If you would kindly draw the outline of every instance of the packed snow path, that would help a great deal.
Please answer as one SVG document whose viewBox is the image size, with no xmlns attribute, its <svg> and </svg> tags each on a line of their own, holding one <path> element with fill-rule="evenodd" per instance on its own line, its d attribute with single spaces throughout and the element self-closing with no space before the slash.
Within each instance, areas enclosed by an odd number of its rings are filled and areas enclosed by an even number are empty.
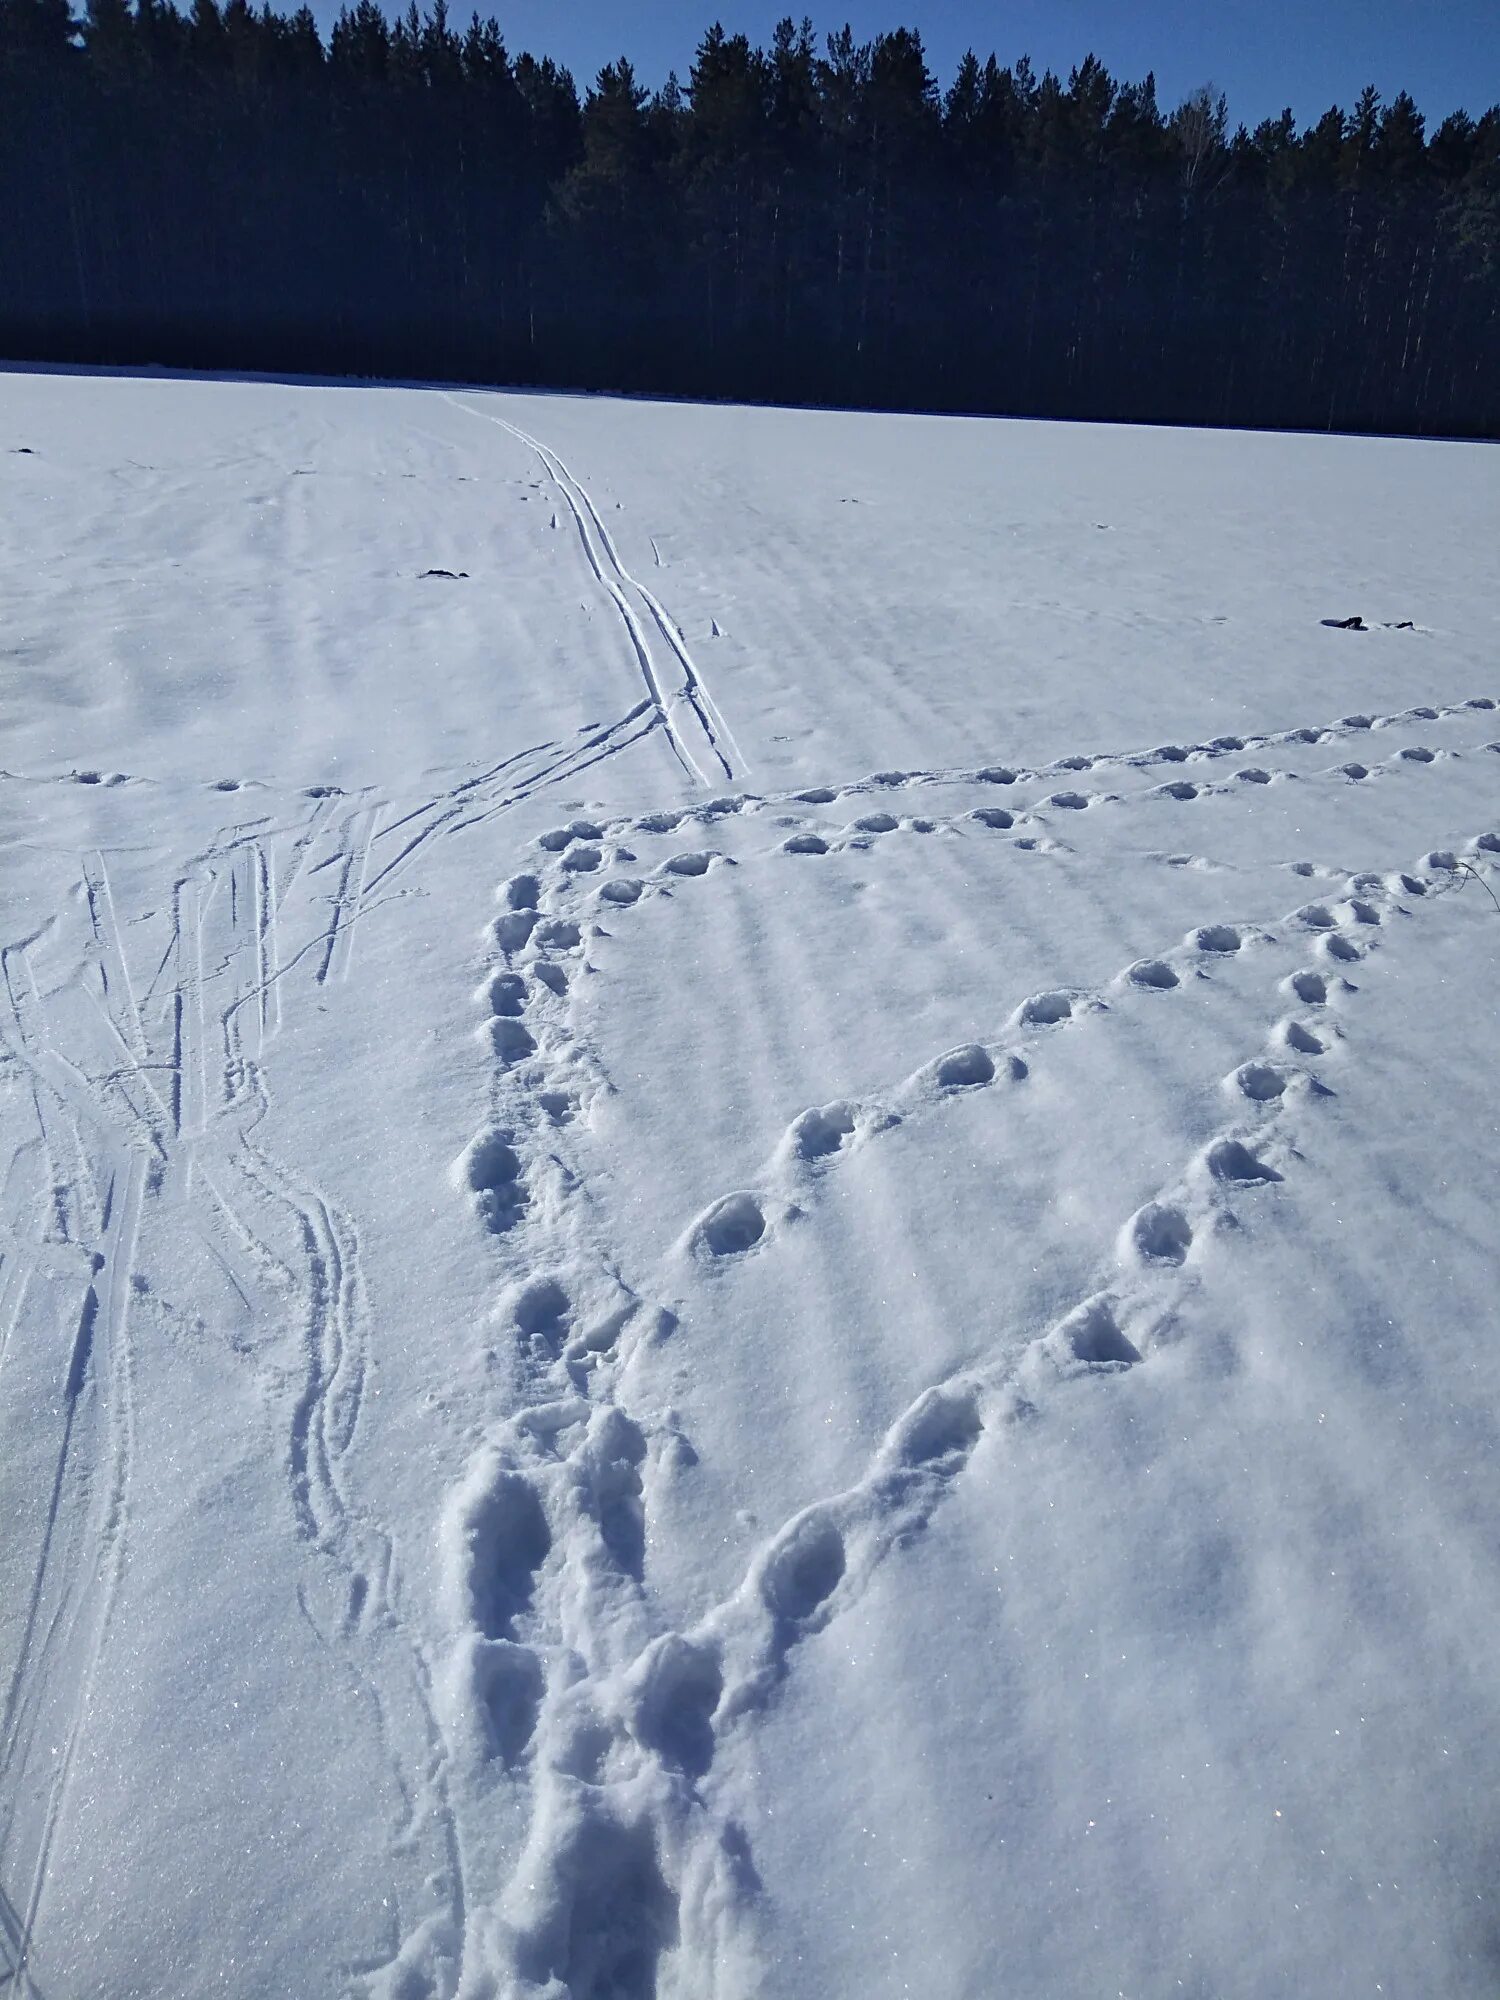
<svg viewBox="0 0 1500 2000">
<path fill-rule="evenodd" d="M 7 650 L 0 950 L 0 1992 L 629 1998 L 1494 1991 L 1497 1567 L 1500 718 L 1492 576 L 1500 477 L 1483 449 L 703 410 L 460 392 L 0 377 Z"/>
</svg>

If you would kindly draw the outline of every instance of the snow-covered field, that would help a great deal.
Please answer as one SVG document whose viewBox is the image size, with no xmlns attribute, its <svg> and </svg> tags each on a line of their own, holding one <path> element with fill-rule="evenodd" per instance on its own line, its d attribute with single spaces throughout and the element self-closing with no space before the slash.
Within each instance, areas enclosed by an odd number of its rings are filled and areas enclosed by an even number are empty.
<svg viewBox="0 0 1500 2000">
<path fill-rule="evenodd" d="M 1494 1995 L 1500 1988 L 1500 911 L 1500 456 L 1480 447 L 712 409 L 421 390 L 14 375 L 0 376 L 0 945 L 0 1991 L 39 1996 L 505 1996 L 505 2000 L 1115 2000 Z"/>
</svg>

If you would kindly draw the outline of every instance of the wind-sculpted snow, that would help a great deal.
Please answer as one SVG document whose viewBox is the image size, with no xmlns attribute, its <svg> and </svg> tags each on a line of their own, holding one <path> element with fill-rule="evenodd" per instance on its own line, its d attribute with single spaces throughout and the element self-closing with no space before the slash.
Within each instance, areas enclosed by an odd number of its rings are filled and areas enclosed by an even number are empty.
<svg viewBox="0 0 1500 2000">
<path fill-rule="evenodd" d="M 371 2000 L 781 2000 L 923 1994 L 1493 1992 L 1494 1648 L 1500 1633 L 1494 1124 L 1500 760 L 1474 495 L 1494 490 L 1481 453 L 1320 443 L 919 423 L 931 467 L 899 423 L 435 392 L 11 379 L 35 454 L 5 462 L 16 658 L 0 1001 L 0 1977 L 14 1991 L 369 1995 Z M 1321 622 L 1358 582 L 1370 629 L 1355 643 Z M 1347 519 L 1310 515 L 1324 454 Z M 1303 467 L 1255 500 L 1263 453 Z"/>
</svg>

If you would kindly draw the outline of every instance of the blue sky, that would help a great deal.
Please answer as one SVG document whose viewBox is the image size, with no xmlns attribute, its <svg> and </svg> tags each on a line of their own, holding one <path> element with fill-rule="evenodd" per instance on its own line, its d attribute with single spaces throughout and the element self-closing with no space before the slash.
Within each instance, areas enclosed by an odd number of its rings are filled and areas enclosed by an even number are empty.
<svg viewBox="0 0 1500 2000">
<path fill-rule="evenodd" d="M 1289 105 L 1304 124 L 1336 101 L 1347 105 L 1368 81 L 1388 97 L 1409 88 L 1432 126 L 1456 106 L 1477 113 L 1500 98 L 1500 0 L 1173 0 L 1011 0 L 1004 7 L 968 0 L 836 0 L 827 11 L 809 8 L 820 35 L 849 18 L 860 38 L 903 23 L 921 29 L 933 68 L 945 87 L 966 46 L 1008 61 L 1028 52 L 1039 71 L 1049 65 L 1063 74 L 1092 49 L 1118 78 L 1135 79 L 1154 68 L 1162 103 L 1169 105 L 1209 80 L 1229 96 L 1231 119 L 1252 123 Z M 478 0 L 481 16 L 494 11 L 510 48 L 553 56 L 573 70 L 581 89 L 603 62 L 628 53 L 645 82 L 655 85 L 674 67 L 685 80 L 697 40 L 720 4 L 725 27 L 764 43 L 778 15 L 804 11 L 795 5 L 737 4 L 735 0 L 563 0 Z M 336 16 L 339 0 L 312 0 L 325 27 Z M 466 22 L 474 0 L 448 0 L 453 17 Z"/>
</svg>

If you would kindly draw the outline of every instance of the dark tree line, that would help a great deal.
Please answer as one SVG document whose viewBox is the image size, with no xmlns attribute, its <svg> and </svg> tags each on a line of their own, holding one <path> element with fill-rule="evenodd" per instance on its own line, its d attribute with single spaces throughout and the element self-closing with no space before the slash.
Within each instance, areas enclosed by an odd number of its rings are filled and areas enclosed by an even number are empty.
<svg viewBox="0 0 1500 2000">
<path fill-rule="evenodd" d="M 1500 435 L 1500 109 L 1451 116 L 1431 135 L 1409 95 L 1384 104 L 1372 89 L 1299 133 L 1290 114 L 1231 132 L 1224 101 L 1205 89 L 1164 113 L 1152 80 L 1120 84 L 1091 56 L 1066 79 L 967 55 L 941 94 L 917 34 L 901 28 L 865 44 L 784 21 L 764 51 L 716 26 L 704 36 L 687 82 L 647 94 L 624 59 L 603 69 L 581 103 L 565 69 L 507 50 L 494 20 L 455 30 L 441 0 L 389 23 L 373 0 L 345 8 L 325 45 L 306 6 L 290 17 L 237 0 L 85 0 L 0 0 L 0 352 L 31 359 L 470 378 L 711 396 L 1235 424 Z"/>
</svg>

